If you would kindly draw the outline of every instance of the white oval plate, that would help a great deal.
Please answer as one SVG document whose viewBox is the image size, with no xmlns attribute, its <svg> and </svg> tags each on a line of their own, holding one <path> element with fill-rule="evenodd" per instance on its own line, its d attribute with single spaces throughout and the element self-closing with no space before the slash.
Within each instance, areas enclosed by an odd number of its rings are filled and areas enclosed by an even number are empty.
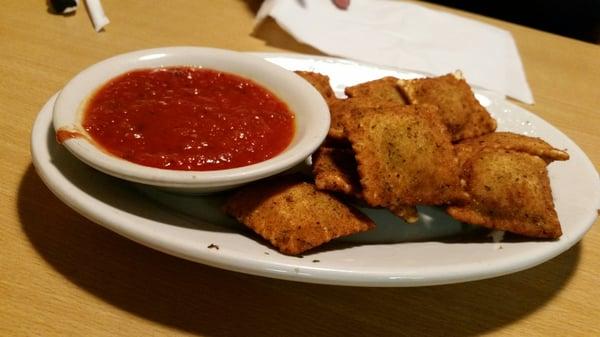
<svg viewBox="0 0 600 337">
<path fill-rule="evenodd" d="M 322 249 L 300 258 L 280 254 L 255 236 L 219 213 L 220 196 L 208 197 L 177 196 L 127 183 L 89 168 L 56 143 L 52 126 L 52 109 L 56 96 L 50 99 L 40 112 L 32 131 L 32 156 L 37 171 L 49 188 L 65 203 L 89 219 L 128 238 L 163 252 L 201 263 L 229 270 L 282 279 L 316 283 L 361 286 L 419 286 L 463 282 L 499 276 L 529 268 L 555 257 L 578 242 L 595 221 L 600 203 L 600 180 L 594 166 L 578 146 L 554 127 L 535 115 L 488 92 L 477 90 L 477 96 L 498 121 L 499 129 L 541 137 L 556 147 L 568 150 L 571 160 L 550 164 L 549 171 L 556 207 L 563 229 L 563 236 L 557 241 L 526 241 L 496 243 L 455 239 L 472 228 L 453 221 L 442 212 L 431 208 L 424 208 L 423 220 L 415 225 L 392 224 L 385 212 L 374 214 L 379 227 L 373 232 L 351 237 L 343 243 L 330 243 Z M 419 77 L 419 73 L 396 70 L 331 58 L 283 54 L 259 54 L 266 59 L 290 70 L 313 70 L 328 74 L 336 91 L 340 94 L 345 86 L 389 75 L 405 78 Z M 456 233 L 450 240 L 443 238 Z"/>
</svg>

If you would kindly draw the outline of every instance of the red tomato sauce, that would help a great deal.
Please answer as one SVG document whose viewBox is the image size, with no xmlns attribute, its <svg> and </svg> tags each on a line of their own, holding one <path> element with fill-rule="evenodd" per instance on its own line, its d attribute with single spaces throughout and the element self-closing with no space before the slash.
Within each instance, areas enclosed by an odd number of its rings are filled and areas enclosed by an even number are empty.
<svg viewBox="0 0 600 337">
<path fill-rule="evenodd" d="M 111 154 L 141 165 L 166 169 L 203 171 L 225 169 L 245 166 L 266 160 L 282 152 L 290 143 L 294 134 L 294 115 L 283 102 L 265 88 L 247 79 L 234 75 L 207 69 L 188 67 L 172 67 L 131 71 L 113 79 L 98 90 L 90 100 L 84 113 L 83 126 L 93 139 Z"/>
</svg>

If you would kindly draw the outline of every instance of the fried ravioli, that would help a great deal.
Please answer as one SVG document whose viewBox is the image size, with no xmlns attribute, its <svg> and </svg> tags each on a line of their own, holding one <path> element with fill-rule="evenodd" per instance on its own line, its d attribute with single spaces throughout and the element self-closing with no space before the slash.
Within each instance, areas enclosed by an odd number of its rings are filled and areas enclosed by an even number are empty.
<svg viewBox="0 0 600 337">
<path fill-rule="evenodd" d="M 312 165 L 315 181 L 316 189 L 334 192 L 339 192 L 346 195 L 355 196 L 359 196 L 361 192 L 361 188 L 357 170 L 357 164 L 354 157 L 354 153 L 351 148 L 334 148 L 321 146 L 312 156 Z"/>
<path fill-rule="evenodd" d="M 354 86 L 348 87 L 345 90 L 346 95 L 350 98 L 362 98 L 376 103 L 385 102 L 392 102 L 404 105 L 406 103 L 397 85 L 398 79 L 394 77 L 385 77 L 383 78 L 358 84 Z"/>
<path fill-rule="evenodd" d="M 327 191 L 340 193 L 346 195 L 362 200 L 362 189 L 353 150 L 350 148 L 334 148 L 321 146 L 313 155 L 313 172 L 317 189 Z M 418 213 L 416 207 L 407 205 L 396 205 L 389 208 L 391 212 L 404 220 L 408 223 L 414 223 L 418 221 Z"/>
<path fill-rule="evenodd" d="M 453 142 L 493 132 L 496 128 L 496 122 L 487 111 L 476 99 L 470 87 L 459 72 L 438 77 L 409 80 L 399 80 L 398 84 L 408 99 L 409 103 L 414 104 L 432 104 L 439 107 L 439 114 L 443 122 L 450 132 Z"/>
<path fill-rule="evenodd" d="M 281 252 L 286 254 L 297 255 L 336 238 L 368 230 L 375 226 L 371 220 L 357 210 L 344 204 L 328 193 L 317 190 L 313 184 L 280 178 L 260 182 L 244 187 L 227 200 L 224 208 L 226 212 L 267 240 Z"/>
<path fill-rule="evenodd" d="M 447 130 L 438 117 L 436 107 L 427 105 L 413 105 L 395 109 L 380 109 L 357 115 L 351 122 L 345 124 L 348 138 L 355 153 L 364 199 L 370 206 L 382 206 L 393 210 L 402 205 L 416 205 L 420 204 L 437 205 L 468 200 L 468 195 L 462 190 L 459 176 L 460 172 L 457 159 Z"/>
<path fill-rule="evenodd" d="M 394 77 L 385 77 L 383 78 L 359 84 L 346 88 L 345 92 L 348 97 L 348 99 L 338 100 L 330 104 L 331 120 L 331 125 L 328 137 L 339 140 L 345 138 L 343 123 L 343 119 L 352 118 L 353 112 L 366 109 L 393 106 L 405 106 L 406 102 L 398 88 L 397 83 L 398 79 Z"/>
<path fill-rule="evenodd" d="M 509 150 L 526 153 L 537 156 L 543 159 L 548 163 L 557 160 L 568 160 L 570 155 L 566 152 L 553 147 L 542 139 L 508 132 L 496 132 L 463 141 L 458 144 L 460 156 L 468 156 L 470 153 L 484 149 L 497 150 Z"/>
<path fill-rule="evenodd" d="M 355 98 L 349 98 L 330 103 L 331 124 L 328 136 L 333 139 L 340 140 L 345 139 L 344 124 L 344 120 L 348 119 L 352 119 L 354 115 L 359 114 L 363 111 L 375 108 L 391 108 L 404 106 L 404 102 L 384 101 L 380 101 L 375 99 L 371 99 L 367 97 L 359 97 Z"/>
<path fill-rule="evenodd" d="M 467 189 L 472 199 L 468 204 L 448 206 L 447 211 L 453 218 L 463 222 L 498 230 L 503 230 L 535 238 L 559 238 L 562 233 L 557 214 L 555 210 L 545 161 L 540 157 L 526 153 L 511 151 L 485 149 L 473 153 L 471 158 L 463 166 Z"/>
<path fill-rule="evenodd" d="M 307 81 L 318 91 L 328 104 L 328 105 L 333 102 L 337 100 L 336 96 L 330 84 L 330 80 L 328 76 L 319 73 L 306 71 L 295 71 L 295 73 L 303 78 Z"/>
</svg>

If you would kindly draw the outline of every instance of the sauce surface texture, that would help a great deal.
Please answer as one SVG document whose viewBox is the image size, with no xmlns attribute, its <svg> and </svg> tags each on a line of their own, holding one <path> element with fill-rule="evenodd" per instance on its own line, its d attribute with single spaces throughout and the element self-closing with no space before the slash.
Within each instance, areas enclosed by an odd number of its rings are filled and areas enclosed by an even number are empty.
<svg viewBox="0 0 600 337">
<path fill-rule="evenodd" d="M 208 69 L 188 67 L 172 67 L 131 71 L 113 79 L 98 90 L 88 103 L 83 118 L 83 127 L 99 145 L 111 154 L 142 165 L 166 169 L 203 171 L 225 169 L 245 166 L 269 159 L 283 151 L 290 143 L 294 134 L 294 115 L 283 102 L 265 88 L 247 79 L 234 75 Z"/>
</svg>

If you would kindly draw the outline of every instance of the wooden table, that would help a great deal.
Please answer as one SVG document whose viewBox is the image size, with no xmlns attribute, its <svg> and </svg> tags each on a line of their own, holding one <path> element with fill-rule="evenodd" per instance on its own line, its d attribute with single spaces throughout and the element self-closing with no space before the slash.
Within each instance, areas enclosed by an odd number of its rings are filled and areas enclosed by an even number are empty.
<svg viewBox="0 0 600 337">
<path fill-rule="evenodd" d="M 294 41 L 270 21 L 252 35 L 253 18 L 261 1 L 209 0 L 131 1 L 103 0 L 104 7 L 112 22 L 103 33 L 94 33 L 83 5 L 74 16 L 49 15 L 43 1 L 5 1 L 0 16 L 0 58 L 1 166 L 2 173 L 0 223 L 0 336 L 93 336 L 196 335 L 209 336 L 396 336 L 437 335 L 600 336 L 600 229 L 598 222 L 579 244 L 558 257 L 535 268 L 504 277 L 455 285 L 415 288 L 362 288 L 327 286 L 281 281 L 229 272 L 178 259 L 141 246 L 88 221 L 55 198 L 34 171 L 29 150 L 30 127 L 42 105 L 73 76 L 88 65 L 122 52 L 152 47 L 176 45 L 207 46 L 248 51 L 318 52 Z M 580 145 L 596 165 L 600 168 L 600 47 L 485 18 L 469 15 L 511 31 L 516 39 L 537 104 L 526 107 L 553 124 Z"/>
</svg>

